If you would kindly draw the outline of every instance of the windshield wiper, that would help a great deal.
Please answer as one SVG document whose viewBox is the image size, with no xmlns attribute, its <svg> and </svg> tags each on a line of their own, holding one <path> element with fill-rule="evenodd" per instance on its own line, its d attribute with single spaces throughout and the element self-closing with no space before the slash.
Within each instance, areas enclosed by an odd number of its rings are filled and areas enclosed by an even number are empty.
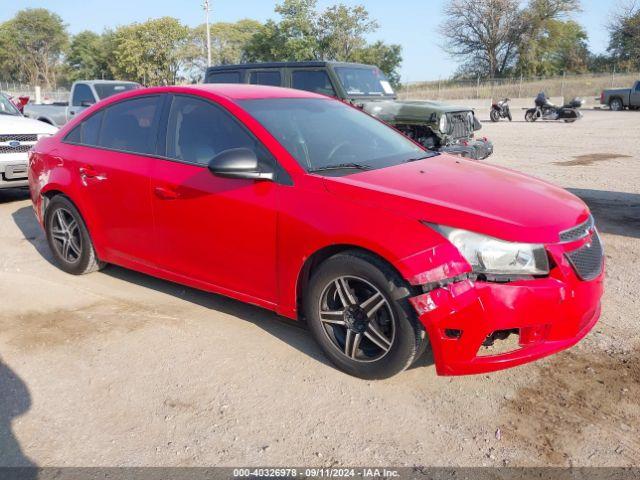
<svg viewBox="0 0 640 480">
<path fill-rule="evenodd" d="M 373 167 L 367 165 L 355 163 L 340 163 L 342 164 L 328 165 L 309 170 L 310 173 L 325 171 L 345 169 L 369 170 Z"/>
<path fill-rule="evenodd" d="M 436 152 L 429 152 L 429 153 L 423 156 L 418 157 L 414 158 L 411 158 L 405 161 L 405 163 L 408 163 L 417 161 L 433 157 L 434 156 L 438 155 L 438 153 Z"/>
</svg>

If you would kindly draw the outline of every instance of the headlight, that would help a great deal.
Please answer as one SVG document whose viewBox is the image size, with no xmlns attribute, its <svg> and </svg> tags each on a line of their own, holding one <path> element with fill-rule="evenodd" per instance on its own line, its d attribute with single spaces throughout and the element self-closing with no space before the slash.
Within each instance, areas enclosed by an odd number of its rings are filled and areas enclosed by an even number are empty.
<svg viewBox="0 0 640 480">
<path fill-rule="evenodd" d="M 547 253 L 543 245 L 539 244 L 518 243 L 505 241 L 466 230 L 431 224 L 427 224 L 445 237 L 459 250 L 462 255 L 471 265 L 474 273 L 504 275 L 543 275 L 549 273 L 549 265 Z"/>
<path fill-rule="evenodd" d="M 448 123 L 446 114 L 444 114 L 440 117 L 439 124 L 439 130 L 443 133 L 447 133 L 448 127 Z"/>
</svg>

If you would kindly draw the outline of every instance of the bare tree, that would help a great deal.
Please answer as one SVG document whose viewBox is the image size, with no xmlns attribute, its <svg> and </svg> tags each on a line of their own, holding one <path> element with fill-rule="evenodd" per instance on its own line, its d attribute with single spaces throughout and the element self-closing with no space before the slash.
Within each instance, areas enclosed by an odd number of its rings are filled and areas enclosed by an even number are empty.
<svg viewBox="0 0 640 480">
<path fill-rule="evenodd" d="M 454 57 L 462 60 L 461 72 L 494 76 L 502 75 L 514 66 L 523 45 L 537 34 L 546 20 L 559 17 L 571 11 L 579 9 L 579 0 L 532 0 L 523 8 L 520 0 L 450 0 L 444 11 L 445 20 L 441 26 L 441 34 L 445 39 L 444 50 Z"/>
</svg>

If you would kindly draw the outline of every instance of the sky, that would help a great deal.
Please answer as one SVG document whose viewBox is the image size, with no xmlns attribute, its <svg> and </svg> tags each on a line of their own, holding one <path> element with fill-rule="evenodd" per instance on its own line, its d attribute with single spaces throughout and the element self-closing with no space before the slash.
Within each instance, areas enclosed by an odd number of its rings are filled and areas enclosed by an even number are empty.
<svg viewBox="0 0 640 480">
<path fill-rule="evenodd" d="M 339 2 L 349 5 L 363 4 L 381 27 L 368 37 L 370 41 L 381 40 L 402 45 L 404 59 L 401 72 L 403 82 L 430 80 L 450 77 L 457 68 L 457 62 L 446 54 L 441 47 L 447 40 L 438 33 L 438 26 L 442 20 L 441 12 L 447 0 L 318 0 L 320 8 Z M 9 19 L 19 10 L 26 8 L 44 7 L 60 15 L 68 26 L 69 32 L 73 34 L 86 29 L 100 32 L 104 29 L 164 16 L 173 16 L 189 26 L 194 26 L 204 22 L 204 13 L 201 0 L 3 0 L 0 4 L 0 22 Z M 615 7 L 617 0 L 582 0 L 582 12 L 572 17 L 584 26 L 589 36 L 589 48 L 596 53 L 605 52 L 608 42 L 606 24 L 610 13 Z M 251 18 L 261 21 L 275 17 L 274 7 L 278 2 L 274 0 L 210 0 L 212 5 L 211 21 L 233 22 L 243 18 Z"/>
</svg>

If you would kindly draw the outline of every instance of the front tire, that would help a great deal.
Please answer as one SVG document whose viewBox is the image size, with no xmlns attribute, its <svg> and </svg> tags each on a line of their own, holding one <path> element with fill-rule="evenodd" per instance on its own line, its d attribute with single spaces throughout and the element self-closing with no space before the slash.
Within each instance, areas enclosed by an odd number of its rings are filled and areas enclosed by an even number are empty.
<svg viewBox="0 0 640 480">
<path fill-rule="evenodd" d="M 347 374 L 366 379 L 379 379 L 391 377 L 409 367 L 425 347 L 426 335 L 413 310 L 405 298 L 409 292 L 409 287 L 390 266 L 376 257 L 359 251 L 350 251 L 332 256 L 321 264 L 312 275 L 304 300 L 306 317 L 314 338 L 332 363 Z"/>
<path fill-rule="evenodd" d="M 490 113 L 490 118 L 492 122 L 498 122 L 500 119 L 500 114 L 497 110 L 493 109 L 492 109 Z"/>
<path fill-rule="evenodd" d="M 87 228 L 78 210 L 68 198 L 58 195 L 51 200 L 45 212 L 45 231 L 47 240 L 57 266 L 65 272 L 76 275 L 87 274 L 101 269 L 106 265 L 96 257 L 95 250 Z"/>
</svg>

